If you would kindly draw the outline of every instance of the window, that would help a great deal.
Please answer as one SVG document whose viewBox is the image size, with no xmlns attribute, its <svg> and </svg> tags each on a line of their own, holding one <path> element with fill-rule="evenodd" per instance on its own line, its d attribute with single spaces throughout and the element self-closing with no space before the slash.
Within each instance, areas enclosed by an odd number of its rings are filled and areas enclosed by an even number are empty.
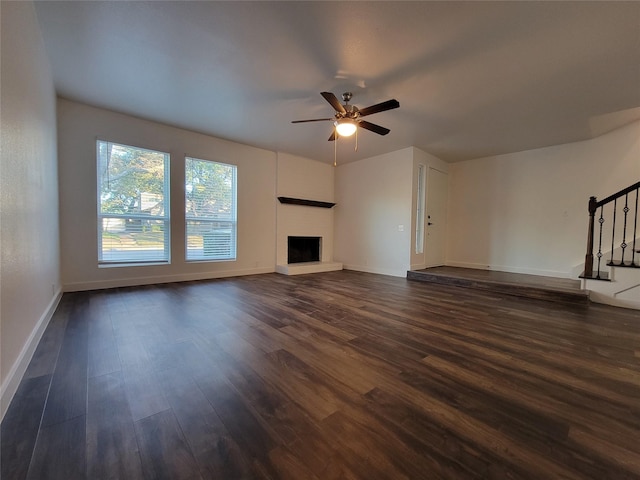
<svg viewBox="0 0 640 480">
<path fill-rule="evenodd" d="M 237 166 L 197 159 L 187 157 L 185 161 L 185 212 L 187 244 L 186 255 L 186 260 L 232 260 L 236 258 L 236 188 Z"/>
<path fill-rule="evenodd" d="M 102 141 L 97 141 L 98 169 L 98 259 L 100 264 L 124 264 L 154 262 L 168 262 L 170 258 L 170 245 L 169 236 L 170 230 L 169 207 L 169 154 L 150 150 Z"/>
</svg>

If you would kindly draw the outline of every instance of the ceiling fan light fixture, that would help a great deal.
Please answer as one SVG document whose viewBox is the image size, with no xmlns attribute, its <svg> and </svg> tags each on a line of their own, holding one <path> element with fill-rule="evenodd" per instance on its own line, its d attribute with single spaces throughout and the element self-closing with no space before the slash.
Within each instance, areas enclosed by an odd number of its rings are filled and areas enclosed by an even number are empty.
<svg viewBox="0 0 640 480">
<path fill-rule="evenodd" d="M 347 137 L 353 135 L 357 128 L 355 120 L 349 119 L 344 118 L 334 122 L 338 135 L 343 137 Z"/>
</svg>

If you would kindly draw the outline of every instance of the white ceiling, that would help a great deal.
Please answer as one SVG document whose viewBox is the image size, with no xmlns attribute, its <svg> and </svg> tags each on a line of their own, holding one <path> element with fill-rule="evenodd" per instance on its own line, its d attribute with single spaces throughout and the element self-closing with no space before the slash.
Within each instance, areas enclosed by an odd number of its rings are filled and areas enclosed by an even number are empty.
<svg viewBox="0 0 640 480">
<path fill-rule="evenodd" d="M 449 162 L 588 139 L 640 118 L 640 2 L 148 2 L 45 2 L 35 3 L 60 96 L 243 143 L 329 162 L 333 161 L 333 143 L 326 141 L 333 130 L 330 122 L 291 124 L 291 120 L 331 117 L 334 109 L 319 95 L 320 91 L 354 92 L 352 103 L 362 108 L 395 97 L 401 108 L 366 117 L 369 121 L 392 129 L 387 137 L 361 130 L 356 153 L 353 139 L 340 140 L 338 153 L 341 164 L 414 145 Z"/>
</svg>

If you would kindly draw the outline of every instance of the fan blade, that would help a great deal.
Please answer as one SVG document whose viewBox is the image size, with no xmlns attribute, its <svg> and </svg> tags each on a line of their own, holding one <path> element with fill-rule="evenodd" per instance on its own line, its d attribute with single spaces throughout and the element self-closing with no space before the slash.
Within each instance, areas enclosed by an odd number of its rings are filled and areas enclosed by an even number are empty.
<svg viewBox="0 0 640 480">
<path fill-rule="evenodd" d="M 329 92 L 321 92 L 321 94 L 330 105 L 338 112 L 344 114 L 346 113 L 344 106 L 340 103 L 338 99 L 333 93 Z"/>
<path fill-rule="evenodd" d="M 398 100 L 392 99 L 381 103 L 364 108 L 359 110 L 359 113 L 361 117 L 397 108 L 400 106 Z"/>
<path fill-rule="evenodd" d="M 292 123 L 304 123 L 308 122 L 327 121 L 334 120 L 334 118 L 323 118 L 322 119 L 318 119 L 300 120 L 296 120 L 290 122 Z"/>
<path fill-rule="evenodd" d="M 339 137 L 334 129 L 333 133 L 331 135 L 328 140 L 329 141 L 335 141 L 337 137 Z"/>
<path fill-rule="evenodd" d="M 390 130 L 386 128 L 366 121 L 362 120 L 358 122 L 358 126 L 371 131 L 380 135 L 384 135 L 389 134 Z"/>
</svg>

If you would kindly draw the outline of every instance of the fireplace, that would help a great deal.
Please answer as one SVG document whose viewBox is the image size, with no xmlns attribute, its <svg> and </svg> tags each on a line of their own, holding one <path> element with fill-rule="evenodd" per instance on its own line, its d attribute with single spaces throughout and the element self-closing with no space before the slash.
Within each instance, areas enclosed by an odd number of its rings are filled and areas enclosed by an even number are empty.
<svg viewBox="0 0 640 480">
<path fill-rule="evenodd" d="M 288 239 L 288 264 L 311 262 L 319 262 L 321 253 L 321 237 L 289 236 Z"/>
</svg>

